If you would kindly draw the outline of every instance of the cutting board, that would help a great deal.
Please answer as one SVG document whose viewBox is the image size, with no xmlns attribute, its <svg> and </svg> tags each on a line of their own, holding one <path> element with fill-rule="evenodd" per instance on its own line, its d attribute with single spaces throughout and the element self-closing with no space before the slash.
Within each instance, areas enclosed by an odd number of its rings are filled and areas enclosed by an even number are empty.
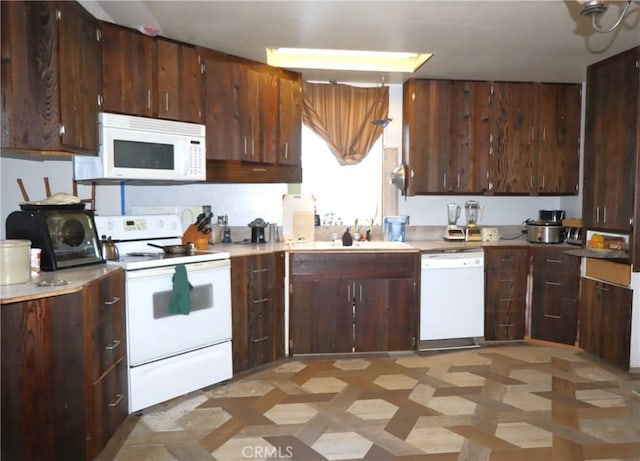
<svg viewBox="0 0 640 461">
<path fill-rule="evenodd" d="M 314 201 L 312 196 L 298 195 L 290 195 L 283 195 L 283 215 L 282 236 L 284 241 L 295 241 L 299 240 L 314 241 L 315 232 L 314 223 Z"/>
</svg>

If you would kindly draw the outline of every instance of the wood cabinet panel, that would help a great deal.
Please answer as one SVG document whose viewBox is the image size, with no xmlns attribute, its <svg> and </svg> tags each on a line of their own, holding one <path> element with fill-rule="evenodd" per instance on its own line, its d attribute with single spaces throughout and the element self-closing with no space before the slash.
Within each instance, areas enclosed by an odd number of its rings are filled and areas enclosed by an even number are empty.
<svg viewBox="0 0 640 461">
<path fill-rule="evenodd" d="M 290 253 L 290 353 L 360 352 L 416 349 L 417 342 L 419 290 L 419 253 L 394 254 L 390 253 L 347 254 L 343 253 L 314 253 Z"/>
<path fill-rule="evenodd" d="M 232 276 L 232 342 L 233 368 L 235 373 L 273 361 L 284 356 L 284 252 L 275 252 L 256 255 L 233 257 L 231 266 Z"/>
<path fill-rule="evenodd" d="M 533 84 L 523 83 L 495 82 L 492 87 L 491 114 L 491 140 L 489 170 L 489 190 L 494 193 L 528 194 L 533 191 L 533 181 L 535 161 L 535 123 L 538 104 L 536 88 Z"/>
<path fill-rule="evenodd" d="M 122 271 L 118 270 L 98 280 L 89 283 L 81 290 L 74 293 L 3 305 L 0 311 L 2 387 L 1 391 L 2 459 L 26 459 L 75 460 L 94 459 L 127 415 L 127 376 L 126 343 L 122 347 L 117 360 L 109 366 L 103 361 L 104 373 L 97 376 L 94 362 L 108 343 L 99 344 L 92 327 L 104 319 L 118 329 L 124 330 L 124 316 L 111 320 L 92 314 L 113 309 L 95 304 L 105 300 L 98 293 L 108 287 L 115 293 L 124 293 L 124 279 Z"/>
<path fill-rule="evenodd" d="M 408 165 L 411 173 L 408 184 L 408 195 L 452 193 L 481 193 L 486 186 L 486 175 L 489 132 L 489 84 L 485 82 L 476 82 L 441 80 L 422 80 L 414 79 L 406 82 L 403 89 L 403 112 L 404 122 L 403 140 L 405 161 Z"/>
<path fill-rule="evenodd" d="M 105 22 L 101 22 L 102 79 L 103 111 L 108 112 L 137 115 L 152 117 L 154 113 L 152 101 L 155 45 L 153 39 L 130 29 Z"/>
<path fill-rule="evenodd" d="M 579 150 L 580 134 L 581 86 L 572 84 L 540 84 L 537 126 L 537 171 L 535 178 L 538 193 L 559 195 L 568 194 L 577 194 L 579 177 L 579 164 L 580 154 Z"/>
<path fill-rule="evenodd" d="M 17 150 L 40 153 L 69 153 L 97 155 L 97 119 L 100 78 L 100 62 L 98 46 L 97 21 L 76 2 L 1 2 L 2 34 L 2 76 L 1 83 L 2 95 L 2 147 Z"/>
<path fill-rule="evenodd" d="M 588 228 L 624 232 L 630 233 L 633 229 L 634 205 L 634 191 L 637 196 L 637 165 L 640 148 L 640 64 L 640 47 L 636 47 L 608 59 L 587 67 L 585 130 L 583 214 L 584 225 Z"/>
<path fill-rule="evenodd" d="M 486 340 L 509 340 L 524 339 L 528 266 L 528 249 L 514 248 L 487 248 L 485 250 L 485 330 L 484 335 Z"/>
<path fill-rule="evenodd" d="M 631 327 L 632 290 L 630 289 L 583 277 L 581 285 L 579 307 L 579 347 L 625 370 L 629 368 Z"/>
<path fill-rule="evenodd" d="M 564 248 L 546 247 L 535 247 L 531 249 L 533 270 L 532 275 L 531 337 L 538 339 L 568 344 L 575 344 L 577 335 L 577 308 L 580 280 L 580 258 L 564 254 Z"/>
<path fill-rule="evenodd" d="M 278 123 L 279 131 L 278 156 L 278 163 L 285 165 L 301 166 L 301 130 L 302 108 L 302 88 L 301 79 L 298 74 L 295 78 L 288 76 L 283 76 L 279 82 L 279 119 Z"/>
</svg>

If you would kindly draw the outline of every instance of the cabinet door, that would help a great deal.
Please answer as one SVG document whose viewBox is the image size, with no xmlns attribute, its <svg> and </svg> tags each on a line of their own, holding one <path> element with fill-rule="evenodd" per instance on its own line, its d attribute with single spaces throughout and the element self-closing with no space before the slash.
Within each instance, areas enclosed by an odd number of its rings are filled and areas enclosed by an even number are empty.
<svg viewBox="0 0 640 461">
<path fill-rule="evenodd" d="M 86 440 L 87 401 L 85 391 L 85 367 L 83 325 L 83 297 L 82 290 L 74 293 L 11 304 L 3 304 L 0 310 L 1 372 L 2 376 L 1 397 L 1 459 L 6 460 L 80 460 L 89 459 Z"/>
<path fill-rule="evenodd" d="M 524 339 L 528 264 L 528 249 L 500 248 L 485 248 L 485 340 L 505 340 Z"/>
<path fill-rule="evenodd" d="M 249 351 L 248 366 L 251 368 L 274 360 L 274 340 L 273 331 L 275 306 L 273 304 L 272 296 L 274 289 L 274 259 L 273 254 L 262 254 L 249 257 L 249 285 L 247 301 L 248 315 L 248 347 Z"/>
<path fill-rule="evenodd" d="M 278 163 L 285 165 L 292 165 L 297 166 L 301 165 L 301 148 L 302 92 L 300 78 L 281 77 L 279 83 L 279 132 L 278 155 Z"/>
<path fill-rule="evenodd" d="M 404 87 L 404 103 L 403 110 L 405 123 L 403 140 L 405 157 L 409 170 L 407 193 L 411 195 L 421 194 L 444 193 L 448 191 L 451 179 L 449 175 L 449 158 L 451 147 L 450 124 L 450 106 L 452 86 L 450 81 L 428 80 L 410 80 Z"/>
<path fill-rule="evenodd" d="M 293 288 L 290 294 L 290 354 L 337 352 L 353 352 L 353 297 L 352 282 L 342 280 L 338 278 L 316 279 L 308 277 L 301 277 L 292 281 Z"/>
<path fill-rule="evenodd" d="M 636 160 L 638 149 L 638 123 L 632 122 L 638 119 L 640 95 L 640 76 L 638 47 L 587 67 L 587 84 L 585 126 L 583 216 L 585 227 L 615 231 L 630 232 L 632 228 L 635 180 Z"/>
<path fill-rule="evenodd" d="M 98 99 L 100 79 L 100 64 L 97 31 L 97 21 L 76 2 L 59 2 L 60 18 L 58 27 L 59 33 L 59 54 L 60 116 L 62 145 L 97 153 L 98 138 L 97 125 Z"/>
<path fill-rule="evenodd" d="M 537 111 L 537 90 L 534 84 L 497 82 L 492 85 L 490 153 L 489 164 L 489 192 L 496 194 L 530 194 L 533 190 L 535 155 L 535 115 Z"/>
<path fill-rule="evenodd" d="M 246 160 L 265 163 L 275 163 L 277 159 L 278 129 L 278 115 L 279 79 L 275 72 L 270 70 L 249 69 L 250 75 L 249 84 L 256 87 L 248 89 L 250 94 L 258 94 L 249 101 L 248 112 L 252 112 L 251 118 L 257 122 L 252 126 L 251 139 L 256 144 L 254 153 Z"/>
<path fill-rule="evenodd" d="M 205 75 L 204 93 L 206 116 L 207 149 L 206 154 L 208 159 L 223 160 L 242 160 L 247 152 L 246 137 L 244 135 L 245 125 L 243 100 L 246 83 L 246 77 L 245 66 L 239 63 L 225 60 L 213 53 L 205 51 L 204 57 L 206 70 Z"/>
<path fill-rule="evenodd" d="M 41 152 L 45 151 L 97 155 L 97 121 L 100 72 L 97 36 L 97 21 L 76 2 L 1 2 L 2 64 L 2 76 L 0 80 L 2 96 L 2 147 L 19 150 Z"/>
<path fill-rule="evenodd" d="M 152 94 L 153 84 L 155 43 L 153 39 L 131 29 L 104 22 L 101 25 L 102 37 L 101 41 L 102 55 L 102 86 L 103 102 L 102 106 L 104 111 L 149 117 L 153 116 L 153 101 L 156 96 Z"/>
<path fill-rule="evenodd" d="M 451 117 L 451 138 L 450 169 L 448 182 L 449 190 L 454 193 L 482 193 L 486 190 L 490 131 L 489 116 L 490 84 L 485 82 L 452 81 Z"/>
<path fill-rule="evenodd" d="M 579 347 L 625 370 L 629 368 L 631 324 L 632 290 L 587 278 L 583 278 L 580 291 L 579 336 Z"/>
<path fill-rule="evenodd" d="M 417 328 L 418 322 L 416 304 L 416 285 L 414 279 L 371 279 L 354 281 L 355 305 L 354 346 L 356 352 L 410 350 L 416 347 Z"/>
<path fill-rule="evenodd" d="M 580 119 L 581 103 L 580 86 L 571 84 L 539 84 L 537 131 L 537 169 L 536 180 L 538 193 L 545 194 L 578 194 Z"/>
<path fill-rule="evenodd" d="M 89 320 L 89 325 L 91 345 L 88 351 L 91 357 L 89 364 L 91 371 L 91 380 L 96 380 L 118 361 L 126 355 L 126 332 L 124 278 L 124 272 L 119 271 L 87 286 L 86 290 L 85 307 Z"/>
<path fill-rule="evenodd" d="M 199 55 L 195 47 L 178 44 L 167 40 L 160 39 L 156 40 L 157 53 L 157 100 L 156 113 L 159 118 L 178 120 L 189 122 L 200 123 L 202 119 L 202 80 Z"/>
</svg>

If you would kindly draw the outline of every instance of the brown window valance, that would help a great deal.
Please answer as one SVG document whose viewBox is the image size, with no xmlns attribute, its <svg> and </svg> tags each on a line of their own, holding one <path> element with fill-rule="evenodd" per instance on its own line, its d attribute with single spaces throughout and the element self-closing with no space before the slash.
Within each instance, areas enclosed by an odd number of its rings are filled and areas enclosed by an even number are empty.
<svg viewBox="0 0 640 461">
<path fill-rule="evenodd" d="M 341 165 L 356 164 L 366 157 L 373 145 L 383 132 L 384 126 L 373 122 L 383 120 L 388 118 L 389 96 L 388 86 L 365 88 L 333 83 L 311 83 L 303 82 L 303 123 L 324 139 Z"/>
</svg>

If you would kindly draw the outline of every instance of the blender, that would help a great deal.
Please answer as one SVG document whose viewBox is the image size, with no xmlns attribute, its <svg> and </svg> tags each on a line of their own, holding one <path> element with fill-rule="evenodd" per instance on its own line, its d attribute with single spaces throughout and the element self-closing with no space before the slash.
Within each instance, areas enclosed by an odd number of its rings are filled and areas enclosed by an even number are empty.
<svg viewBox="0 0 640 461">
<path fill-rule="evenodd" d="M 479 202 L 474 200 L 470 200 L 465 203 L 465 211 L 467 223 L 465 234 L 466 241 L 482 241 L 481 231 L 477 224 L 481 218 L 483 209 Z"/>
<path fill-rule="evenodd" d="M 457 226 L 457 220 L 459 219 L 461 208 L 457 203 L 448 203 L 447 206 L 447 212 L 448 224 L 444 232 L 444 236 L 443 236 L 445 240 L 465 240 L 465 234 L 462 228 Z"/>
</svg>

